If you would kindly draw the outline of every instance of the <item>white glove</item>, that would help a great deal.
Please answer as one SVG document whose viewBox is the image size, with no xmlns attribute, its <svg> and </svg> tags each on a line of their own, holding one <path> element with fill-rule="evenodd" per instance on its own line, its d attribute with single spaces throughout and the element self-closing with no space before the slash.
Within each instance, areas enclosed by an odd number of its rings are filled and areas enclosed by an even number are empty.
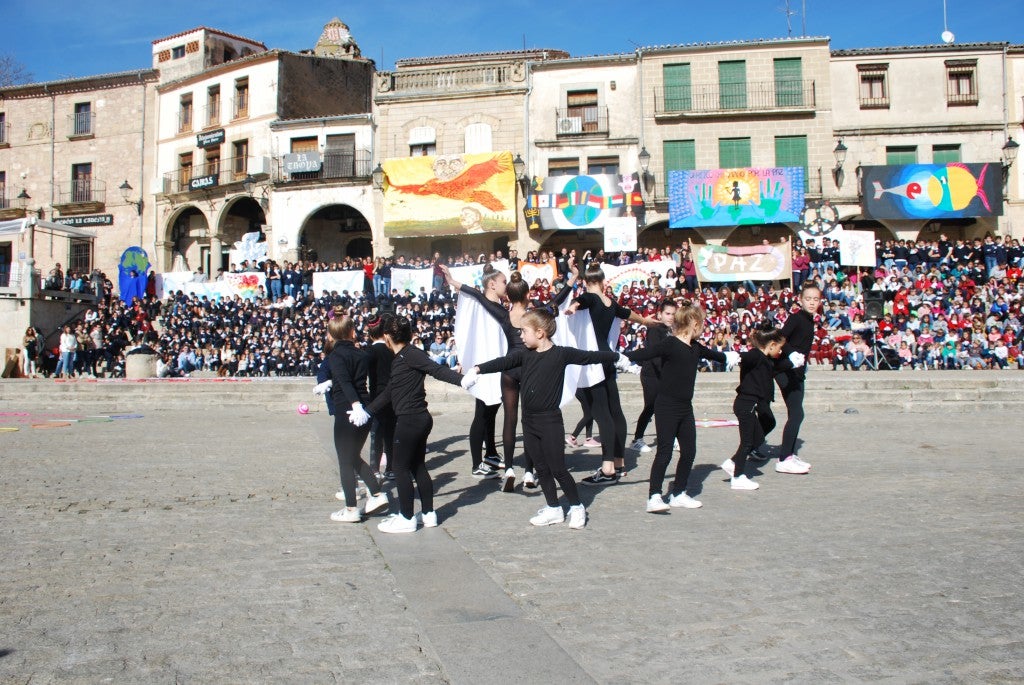
<svg viewBox="0 0 1024 685">
<path fill-rule="evenodd" d="M 350 411 L 346 412 L 349 418 L 349 421 L 355 426 L 360 427 L 366 424 L 371 418 L 370 414 L 365 411 L 361 403 L 357 402 L 352 405 L 352 409 Z"/>
<path fill-rule="evenodd" d="M 635 364 L 631 364 L 625 371 L 629 373 L 635 375 L 640 375 L 642 371 L 641 365 Z"/>
<path fill-rule="evenodd" d="M 788 357 L 794 368 L 798 368 L 804 365 L 805 361 L 805 356 L 798 352 L 794 351 L 789 354 Z"/>
<path fill-rule="evenodd" d="M 464 375 L 460 384 L 463 389 L 468 390 L 471 388 L 477 383 L 479 375 L 477 371 L 471 369 Z"/>
<path fill-rule="evenodd" d="M 731 350 L 723 352 L 726 358 L 726 364 L 727 370 L 732 370 L 740 361 L 740 354 Z"/>
<path fill-rule="evenodd" d="M 632 365 L 632 361 L 627 357 L 623 354 L 619 353 L 618 358 L 614 365 L 616 369 L 620 372 L 627 372 Z"/>
<path fill-rule="evenodd" d="M 318 396 L 323 396 L 332 388 L 333 382 L 330 378 L 328 380 L 316 385 L 314 388 L 313 393 Z"/>
</svg>

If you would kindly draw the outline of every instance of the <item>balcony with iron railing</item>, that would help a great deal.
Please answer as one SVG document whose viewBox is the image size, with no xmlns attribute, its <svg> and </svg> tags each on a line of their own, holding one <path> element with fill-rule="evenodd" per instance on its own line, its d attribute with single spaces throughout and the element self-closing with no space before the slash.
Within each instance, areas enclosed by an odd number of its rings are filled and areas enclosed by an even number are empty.
<svg viewBox="0 0 1024 685">
<path fill-rule="evenodd" d="M 655 87 L 655 116 L 663 118 L 701 116 L 746 115 L 761 113 L 774 113 L 788 110 L 811 111 L 816 107 L 816 95 L 815 82 L 811 80 L 772 81 L 729 84 L 712 84 Z"/>
<path fill-rule="evenodd" d="M 506 88 L 520 87 L 525 88 L 525 80 L 520 77 L 514 77 L 514 67 L 510 64 L 505 64 L 403 72 L 377 72 L 377 97 L 393 97 L 468 93 Z"/>
<path fill-rule="evenodd" d="M 68 132 L 67 136 L 69 139 L 91 137 L 95 135 L 95 113 L 91 112 L 77 112 L 72 114 L 68 115 Z"/>
<path fill-rule="evenodd" d="M 105 205 L 106 189 L 105 181 L 92 178 L 81 178 L 62 183 L 57 186 L 57 195 L 54 208 L 61 213 L 78 213 L 102 209 Z"/>
<path fill-rule="evenodd" d="M 10 208 L 10 200 L 8 199 L 6 186 L 0 183 L 0 210 L 2 210 Z"/>
<path fill-rule="evenodd" d="M 192 107 L 184 107 L 179 110 L 178 117 L 178 133 L 190 133 L 193 129 L 194 112 Z"/>
<path fill-rule="evenodd" d="M 9 136 L 10 124 L 5 123 L 0 120 L 0 147 L 7 147 L 9 144 Z"/>
<path fill-rule="evenodd" d="M 225 158 L 203 164 L 186 167 L 163 174 L 163 182 L 164 194 L 175 194 L 192 192 L 235 183 L 241 183 L 254 167 L 252 163 L 255 158 L 242 156 Z"/>
<path fill-rule="evenodd" d="M 200 120 L 202 123 L 204 128 L 215 128 L 219 126 L 221 121 L 221 107 L 219 102 L 213 102 L 204 109 Z"/>
<path fill-rule="evenodd" d="M 245 92 L 239 91 L 241 92 L 236 92 L 235 97 L 232 102 L 232 119 L 241 119 L 249 117 L 249 96 L 247 91 Z"/>
<path fill-rule="evenodd" d="M 273 179 L 275 183 L 285 183 L 305 181 L 328 180 L 366 180 L 372 176 L 372 154 L 369 150 L 343 151 L 327 151 L 322 154 L 322 160 L 319 170 L 299 171 L 289 170 L 289 161 L 293 168 L 299 168 L 286 155 L 275 160 Z M 310 153 L 318 156 L 322 153 Z"/>
<path fill-rule="evenodd" d="M 588 106 L 556 109 L 555 120 L 555 130 L 557 138 L 600 134 L 607 135 L 609 131 L 609 124 L 608 107 L 594 105 Z"/>
</svg>

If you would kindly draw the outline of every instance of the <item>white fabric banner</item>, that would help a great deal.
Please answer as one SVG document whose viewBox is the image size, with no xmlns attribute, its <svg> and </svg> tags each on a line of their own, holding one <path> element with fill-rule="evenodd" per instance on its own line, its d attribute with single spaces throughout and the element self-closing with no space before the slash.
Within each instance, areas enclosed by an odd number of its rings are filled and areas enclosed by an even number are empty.
<svg viewBox="0 0 1024 685">
<path fill-rule="evenodd" d="M 449 270 L 455 280 L 461 283 L 481 289 L 482 284 L 481 280 L 484 264 L 471 264 L 473 265 L 449 267 Z M 509 267 L 509 263 L 507 259 L 497 260 L 490 263 L 498 270 L 505 274 L 507 279 L 511 274 Z"/>
<path fill-rule="evenodd" d="M 872 267 L 876 266 L 875 235 L 873 231 L 860 231 L 840 229 L 832 232 L 829 237 L 840 242 L 840 264 L 846 266 L 859 266 Z"/>
<path fill-rule="evenodd" d="M 397 289 L 400 294 L 404 294 L 407 290 L 414 296 L 419 295 L 422 287 L 427 293 L 431 292 L 433 283 L 433 268 L 417 269 L 407 269 L 393 268 L 391 285 L 392 289 Z"/>
<path fill-rule="evenodd" d="M 637 224 L 635 216 L 623 216 L 621 217 L 609 217 L 606 221 L 604 229 L 604 251 L 609 252 L 637 251 Z"/>
<path fill-rule="evenodd" d="M 454 326 L 454 335 L 459 356 L 459 360 L 464 372 L 479 364 L 505 355 L 508 350 L 508 343 L 504 332 L 499 324 L 480 303 L 470 296 L 460 293 L 457 302 L 457 308 Z M 482 375 L 477 382 L 468 392 L 489 406 L 501 403 L 500 373 Z"/>
<path fill-rule="evenodd" d="M 166 295 L 180 290 L 187 295 L 205 296 L 211 299 L 231 298 L 237 295 L 243 299 L 252 299 L 257 296 L 259 288 L 263 287 L 265 293 L 265 275 L 261 272 L 226 273 L 223 280 L 200 283 L 193 281 L 194 275 L 190 272 L 170 272 L 162 274 L 156 274 L 156 292 L 158 298 L 163 299 Z"/>
<path fill-rule="evenodd" d="M 652 273 L 657 273 L 661 278 L 665 278 L 667 271 L 677 269 L 673 260 L 659 260 L 657 261 L 641 262 L 624 265 L 616 265 L 602 264 L 601 268 L 605 275 L 606 282 L 617 296 L 623 289 L 628 287 L 635 281 L 646 284 Z"/>
<path fill-rule="evenodd" d="M 347 290 L 350 294 L 362 293 L 364 284 L 364 272 L 360 270 L 352 270 L 348 271 L 326 272 L 313 272 L 313 296 L 320 296 L 325 290 L 329 293 L 335 291 L 340 294 Z"/>
</svg>

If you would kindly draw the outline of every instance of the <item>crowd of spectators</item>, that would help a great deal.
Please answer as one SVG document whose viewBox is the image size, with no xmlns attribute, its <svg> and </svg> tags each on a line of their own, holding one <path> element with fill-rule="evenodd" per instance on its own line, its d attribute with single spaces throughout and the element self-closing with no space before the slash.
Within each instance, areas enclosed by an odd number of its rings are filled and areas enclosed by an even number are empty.
<svg viewBox="0 0 1024 685">
<path fill-rule="evenodd" d="M 810 363 L 848 369 L 883 368 L 974 369 L 1007 367 L 1018 362 L 1022 341 L 1022 249 L 1018 241 L 995 238 L 950 241 L 942 236 L 930 239 L 877 242 L 875 268 L 840 267 L 837 246 L 830 241 L 793 240 L 793 279 L 772 284 L 744 282 L 698 286 L 694 264 L 687 245 L 646 249 L 631 253 L 557 251 L 530 253 L 524 259 L 531 262 L 555 260 L 559 278 L 534 282 L 530 297 L 540 305 L 562 286 L 574 259 L 582 270 L 591 260 L 611 264 L 673 260 L 664 278 L 654 271 L 644 282 L 634 281 L 614 295 L 622 305 L 651 316 L 662 298 L 695 300 L 708 314 L 703 342 L 714 349 L 744 351 L 757 324 L 767 318 L 781 326 L 795 305 L 795 286 L 813 280 L 821 286 L 824 298 Z M 174 292 L 159 300 L 153 292 L 127 306 L 105 288 L 101 302 L 71 326 L 78 345 L 72 364 L 76 374 L 122 376 L 125 356 L 136 349 L 158 353 L 160 376 L 182 376 L 201 370 L 228 376 L 314 375 L 322 357 L 328 317 L 341 310 L 354 317 L 360 331 L 383 310 L 407 317 L 413 322 L 416 343 L 441 364 L 458 366 L 458 351 L 453 337 L 455 302 L 437 265 L 461 266 L 507 258 L 515 269 L 520 257 L 514 251 L 477 256 L 346 260 L 339 263 L 292 262 L 231 265 L 231 271 L 264 270 L 268 285 L 255 299 L 228 298 L 217 300 Z M 312 292 L 312 271 L 364 270 L 364 292 Z M 400 293 L 390 286 L 390 268 L 434 268 L 434 289 Z M 52 335 L 40 349 L 39 370 L 52 375 L 62 353 Z M 644 328 L 624 326 L 618 343 L 626 351 L 643 345 Z"/>
</svg>

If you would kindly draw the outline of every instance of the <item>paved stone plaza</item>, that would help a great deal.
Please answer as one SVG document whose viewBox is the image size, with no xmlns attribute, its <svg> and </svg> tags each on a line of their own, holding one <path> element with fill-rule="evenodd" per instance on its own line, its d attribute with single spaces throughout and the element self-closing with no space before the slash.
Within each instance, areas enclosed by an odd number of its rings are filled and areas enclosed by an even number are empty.
<svg viewBox="0 0 1024 685">
<path fill-rule="evenodd" d="M 647 454 L 623 484 L 583 493 L 592 519 L 584 531 L 531 527 L 526 520 L 542 504 L 540 494 L 498 493 L 495 482 L 470 478 L 466 441 L 470 403 L 438 406 L 429 464 L 437 485 L 440 528 L 387 537 L 370 524 L 331 523 L 338 468 L 327 446 L 330 425 L 324 412 L 306 416 L 251 407 L 141 410 L 142 417 L 44 430 L 30 427 L 38 416 L 20 418 L 20 430 L 0 433 L 3 555 L 0 565 L 0 682 L 9 683 L 391 683 L 625 683 L 1019 682 L 1024 679 L 1022 497 L 1018 416 L 1010 411 L 887 416 L 883 409 L 809 415 L 802 456 L 815 465 L 810 476 L 784 476 L 763 468 L 757 493 L 733 493 L 716 467 L 736 446 L 735 428 L 700 429 L 695 480 L 705 507 L 658 516 L 645 513 Z M 598 456 L 579 449 L 570 460 L 579 478 L 598 463 Z"/>
</svg>

